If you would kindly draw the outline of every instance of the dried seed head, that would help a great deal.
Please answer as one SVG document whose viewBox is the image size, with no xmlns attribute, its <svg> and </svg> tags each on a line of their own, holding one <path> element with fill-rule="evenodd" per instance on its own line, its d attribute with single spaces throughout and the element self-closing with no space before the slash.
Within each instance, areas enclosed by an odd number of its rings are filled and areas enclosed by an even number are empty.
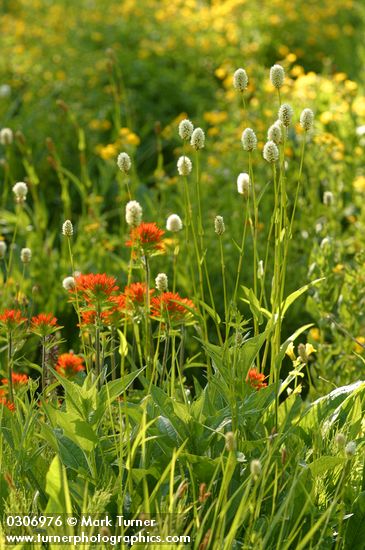
<svg viewBox="0 0 365 550">
<path fill-rule="evenodd" d="M 190 144 L 194 149 L 199 150 L 203 148 L 204 148 L 205 142 L 205 136 L 204 131 L 200 128 L 195 128 L 191 136 Z"/>
<path fill-rule="evenodd" d="M 263 151 L 263 156 L 266 161 L 270 163 L 274 163 L 278 161 L 279 155 L 279 151 L 277 145 L 273 142 L 275 141 L 268 141 L 265 145 Z"/>
<path fill-rule="evenodd" d="M 281 143 L 282 139 L 281 123 L 276 122 L 269 128 L 267 136 L 269 141 L 272 141 L 277 145 Z"/>
<path fill-rule="evenodd" d="M 73 234 L 73 225 L 71 221 L 69 220 L 67 220 L 63 223 L 62 228 L 62 234 L 67 237 L 71 237 Z"/>
<path fill-rule="evenodd" d="M 132 165 L 130 156 L 125 152 L 121 152 L 118 156 L 117 160 L 117 164 L 119 168 L 123 173 L 127 174 L 130 170 Z"/>
<path fill-rule="evenodd" d="M 0 132 L 0 143 L 5 146 L 12 144 L 13 140 L 13 133 L 11 129 L 9 128 L 2 128 Z"/>
<path fill-rule="evenodd" d="M 350 458 L 354 456 L 355 455 L 357 446 L 355 442 L 354 441 L 350 441 L 346 446 L 345 449 L 345 453 L 348 458 Z"/>
<path fill-rule="evenodd" d="M 270 72 L 270 80 L 272 84 L 275 88 L 280 89 L 284 83 L 285 73 L 284 69 L 281 65 L 277 64 L 276 64 L 271 67 Z"/>
<path fill-rule="evenodd" d="M 182 156 L 178 159 L 177 166 L 178 172 L 180 176 L 186 176 L 190 174 L 192 170 L 192 163 L 190 159 L 186 156 Z"/>
<path fill-rule="evenodd" d="M 171 214 L 168 218 L 166 222 L 166 227 L 168 231 L 177 232 L 181 230 L 183 226 L 181 218 L 176 214 Z"/>
<path fill-rule="evenodd" d="M 329 191 L 325 191 L 323 195 L 323 203 L 325 206 L 329 206 L 333 205 L 334 201 L 334 197 L 333 193 Z"/>
<path fill-rule="evenodd" d="M 246 89 L 248 84 L 248 79 L 246 71 L 242 68 L 238 68 L 235 72 L 233 76 L 233 85 L 235 89 L 243 93 Z"/>
<path fill-rule="evenodd" d="M 142 217 L 143 211 L 141 206 L 137 201 L 133 200 L 127 203 L 125 216 L 126 218 L 126 222 L 130 227 L 134 228 L 139 226 L 142 220 Z"/>
<path fill-rule="evenodd" d="M 251 461 L 250 466 L 250 470 L 251 474 L 255 479 L 259 477 L 261 475 L 262 469 L 261 463 L 260 460 L 255 459 Z"/>
<path fill-rule="evenodd" d="M 243 147 L 244 150 L 248 151 L 252 151 L 256 149 L 257 143 L 257 138 L 254 132 L 251 128 L 247 128 L 243 131 L 241 139 Z"/>
<path fill-rule="evenodd" d="M 28 191 L 28 187 L 26 183 L 22 182 L 17 182 L 13 187 L 13 191 L 15 195 L 16 202 L 21 203 L 23 203 L 26 199 L 26 198 Z"/>
<path fill-rule="evenodd" d="M 63 288 L 68 291 L 71 290 L 73 290 L 75 287 L 75 278 L 71 276 L 64 278 L 62 284 Z"/>
<path fill-rule="evenodd" d="M 336 445 L 340 448 L 342 448 L 345 446 L 346 442 L 346 438 L 344 434 L 342 433 L 337 433 L 335 437 L 335 441 Z"/>
<path fill-rule="evenodd" d="M 293 115 L 293 111 L 292 107 L 288 104 L 282 104 L 280 108 L 278 113 L 278 117 L 280 121 L 285 127 L 289 127 L 291 123 Z"/>
<path fill-rule="evenodd" d="M 312 110 L 308 108 L 307 108 L 302 111 L 302 112 L 300 116 L 300 124 L 302 127 L 306 132 L 312 129 L 314 120 L 314 114 Z"/>
<path fill-rule="evenodd" d="M 183 119 L 179 124 L 179 130 L 178 128 L 179 135 L 182 140 L 186 141 L 190 140 L 191 137 L 194 129 L 193 125 L 189 119 Z"/>
<path fill-rule="evenodd" d="M 161 292 L 163 292 L 167 291 L 168 285 L 168 278 L 166 274 L 164 273 L 159 273 L 156 278 L 155 281 L 155 285 L 157 290 Z"/>
<path fill-rule="evenodd" d="M 236 450 L 236 443 L 235 434 L 232 432 L 227 432 L 225 435 L 225 446 L 228 452 L 232 452 L 232 451 Z"/>
<path fill-rule="evenodd" d="M 237 179 L 237 189 L 238 193 L 243 195 L 246 197 L 248 196 L 250 188 L 250 179 L 248 174 L 246 173 L 240 173 Z"/>
<path fill-rule="evenodd" d="M 27 248 L 22 248 L 20 254 L 20 258 L 22 263 L 27 264 L 25 263 L 30 263 L 32 256 L 32 254 L 31 249 Z"/>
<path fill-rule="evenodd" d="M 217 217 L 216 215 L 214 222 L 215 232 L 218 236 L 222 236 L 224 234 L 225 230 L 225 226 L 223 217 L 218 215 Z"/>
<path fill-rule="evenodd" d="M 0 259 L 4 258 L 6 253 L 7 247 L 6 242 L 4 241 L 0 241 Z"/>
</svg>

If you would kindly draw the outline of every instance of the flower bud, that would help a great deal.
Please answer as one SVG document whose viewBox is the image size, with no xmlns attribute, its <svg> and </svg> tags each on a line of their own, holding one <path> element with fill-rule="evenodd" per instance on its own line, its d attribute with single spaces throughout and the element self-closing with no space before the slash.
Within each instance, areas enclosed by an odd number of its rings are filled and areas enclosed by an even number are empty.
<svg viewBox="0 0 365 550">
<path fill-rule="evenodd" d="M 254 132 L 251 128 L 247 128 L 243 131 L 241 139 L 243 147 L 244 150 L 248 151 L 252 151 L 256 149 L 257 143 L 257 138 Z"/>
<path fill-rule="evenodd" d="M 304 364 L 307 364 L 308 362 L 308 357 L 306 349 L 306 346 L 302 343 L 300 343 L 297 348 L 298 354 L 301 360 Z"/>
<path fill-rule="evenodd" d="M 192 134 L 191 137 L 190 143 L 193 148 L 197 150 L 204 148 L 205 142 L 205 136 L 204 131 L 200 128 L 195 128 L 195 129 Z"/>
<path fill-rule="evenodd" d="M 218 236 L 222 236 L 223 235 L 225 231 L 225 227 L 224 220 L 222 216 L 216 216 L 214 222 L 215 232 Z"/>
<path fill-rule="evenodd" d="M 69 220 L 67 220 L 63 223 L 62 228 L 62 234 L 67 237 L 71 237 L 73 234 L 73 226 L 71 221 Z"/>
<path fill-rule="evenodd" d="M 263 260 L 258 261 L 257 274 L 258 279 L 263 279 L 264 275 L 264 269 Z"/>
<path fill-rule="evenodd" d="M 71 276 L 64 278 L 62 284 L 63 288 L 68 291 L 73 290 L 75 287 L 75 278 Z"/>
<path fill-rule="evenodd" d="M 139 226 L 142 220 L 142 217 L 143 211 L 141 206 L 137 201 L 133 200 L 127 203 L 125 212 L 126 222 L 130 227 L 134 228 Z"/>
<path fill-rule="evenodd" d="M 238 193 L 243 195 L 246 197 L 248 196 L 250 188 L 250 179 L 248 174 L 246 173 L 240 173 L 237 179 L 237 189 Z"/>
<path fill-rule="evenodd" d="M 131 159 L 129 155 L 125 152 L 121 152 L 118 156 L 117 160 L 117 164 L 121 172 L 125 173 L 126 174 L 130 171 L 131 167 Z"/>
<path fill-rule="evenodd" d="M 332 192 L 328 191 L 325 191 L 323 195 L 323 203 L 325 206 L 329 206 L 333 205 L 334 201 L 334 197 Z"/>
<path fill-rule="evenodd" d="M 345 449 L 345 453 L 348 458 L 352 458 L 355 455 L 357 446 L 355 442 L 354 441 L 350 441 L 346 446 Z"/>
<path fill-rule="evenodd" d="M 17 202 L 19 203 L 23 203 L 26 199 L 26 198 L 28 191 L 28 187 L 26 183 L 22 182 L 17 182 L 13 187 L 13 191 L 15 195 L 16 201 Z"/>
<path fill-rule="evenodd" d="M 227 451 L 230 452 L 236 450 L 236 444 L 235 435 L 234 433 L 230 431 L 225 434 L 225 446 Z"/>
<path fill-rule="evenodd" d="M 278 113 L 278 117 L 280 121 L 285 127 L 289 127 L 291 123 L 293 115 L 293 111 L 292 107 L 288 104 L 282 104 L 280 108 Z"/>
<path fill-rule="evenodd" d="M 257 479 L 261 474 L 262 470 L 262 466 L 260 460 L 255 459 L 251 461 L 250 466 L 250 471 L 253 478 Z"/>
<path fill-rule="evenodd" d="M 336 445 L 340 448 L 342 448 L 345 446 L 346 442 L 346 438 L 344 434 L 342 433 L 337 433 L 335 437 L 335 441 Z"/>
<path fill-rule="evenodd" d="M 171 214 L 168 218 L 166 222 L 166 227 L 168 231 L 177 232 L 181 230 L 183 226 L 181 218 L 177 215 L 175 214 Z"/>
<path fill-rule="evenodd" d="M 182 140 L 186 141 L 190 140 L 191 137 L 194 129 L 193 125 L 189 119 L 185 119 L 180 122 L 178 131 L 179 135 Z"/>
<path fill-rule="evenodd" d="M 275 88 L 280 89 L 283 85 L 285 76 L 285 72 L 283 67 L 278 64 L 276 64 L 271 67 L 270 72 L 270 80 L 272 84 Z"/>
<path fill-rule="evenodd" d="M 156 276 L 155 283 L 156 289 L 161 292 L 166 292 L 168 287 L 168 278 L 166 274 L 164 273 L 160 273 Z"/>
<path fill-rule="evenodd" d="M 192 170 L 192 163 L 190 159 L 186 156 L 182 156 L 178 159 L 177 166 L 178 172 L 180 176 L 186 176 L 190 174 Z"/>
<path fill-rule="evenodd" d="M 302 112 L 300 116 L 300 124 L 302 127 L 306 132 L 312 129 L 313 125 L 314 118 L 314 114 L 312 110 L 308 108 L 307 108 L 302 111 Z"/>
<path fill-rule="evenodd" d="M 235 72 L 233 76 L 233 85 L 235 89 L 241 92 L 244 92 L 247 87 L 248 83 L 248 79 L 247 74 L 245 70 L 241 68 L 240 68 L 235 71 Z"/>
<path fill-rule="evenodd" d="M 279 158 L 279 151 L 277 145 L 273 142 L 275 141 L 268 141 L 265 145 L 263 151 L 263 156 L 266 161 L 270 163 L 276 163 Z"/>
<path fill-rule="evenodd" d="M 11 129 L 9 128 L 2 128 L 0 132 L 0 143 L 5 146 L 10 145 L 12 144 L 13 140 L 13 133 Z"/>
<path fill-rule="evenodd" d="M 22 250 L 21 248 L 20 256 L 21 262 L 25 264 L 30 263 L 32 256 L 32 254 L 31 249 L 27 248 L 23 248 Z"/>
<path fill-rule="evenodd" d="M 6 242 L 4 241 L 0 241 L 0 259 L 3 259 L 5 256 L 7 248 Z"/>
</svg>

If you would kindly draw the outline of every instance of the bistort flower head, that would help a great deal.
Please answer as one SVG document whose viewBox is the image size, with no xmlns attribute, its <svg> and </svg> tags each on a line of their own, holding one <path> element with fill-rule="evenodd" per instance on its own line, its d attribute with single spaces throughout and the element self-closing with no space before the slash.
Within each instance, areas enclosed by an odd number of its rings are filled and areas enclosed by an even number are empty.
<svg viewBox="0 0 365 550">
<path fill-rule="evenodd" d="M 293 111 L 292 107 L 288 104 L 282 104 L 280 108 L 278 113 L 278 117 L 280 121 L 286 128 L 290 126 L 292 119 L 293 115 Z"/>
<path fill-rule="evenodd" d="M 277 121 L 269 128 L 267 136 L 269 141 L 273 141 L 277 146 L 281 143 L 282 139 L 281 122 Z"/>
<path fill-rule="evenodd" d="M 9 128 L 2 128 L 0 132 L 0 143 L 5 146 L 11 145 L 13 141 L 13 133 L 11 129 Z"/>
<path fill-rule="evenodd" d="M 195 309 L 192 301 L 186 298 L 182 298 L 178 293 L 166 292 L 160 294 L 160 295 L 152 298 L 151 303 L 151 310 L 152 316 L 156 317 L 170 324 L 183 324 L 192 320 L 193 316 L 191 309 Z"/>
<path fill-rule="evenodd" d="M 26 183 L 22 182 L 17 182 L 13 187 L 13 192 L 15 195 L 16 202 L 21 204 L 25 202 L 28 191 L 28 187 Z"/>
<path fill-rule="evenodd" d="M 32 317 L 30 327 L 30 331 L 42 338 L 48 336 L 53 333 L 60 328 L 57 324 L 57 320 L 52 313 L 41 313 Z"/>
<path fill-rule="evenodd" d="M 241 139 L 243 147 L 243 149 L 250 152 L 256 149 L 257 143 L 257 138 L 254 132 L 251 128 L 247 128 L 243 131 Z"/>
<path fill-rule="evenodd" d="M 75 287 L 75 278 L 71 276 L 67 276 L 69 277 L 64 278 L 62 284 L 63 288 L 68 291 L 73 290 Z"/>
<path fill-rule="evenodd" d="M 32 258 L 32 252 L 30 248 L 23 248 L 22 250 L 21 248 L 20 256 L 21 262 L 25 264 L 30 263 Z"/>
<path fill-rule="evenodd" d="M 250 466 L 250 470 L 251 474 L 255 479 L 259 477 L 261 475 L 262 469 L 261 463 L 260 460 L 255 459 L 251 461 Z"/>
<path fill-rule="evenodd" d="M 248 79 L 246 71 L 242 68 L 238 68 L 234 73 L 233 78 L 233 85 L 235 89 L 241 92 L 245 91 L 248 85 Z"/>
<path fill-rule="evenodd" d="M 195 128 L 191 136 L 190 144 L 195 150 L 199 150 L 204 148 L 205 142 L 205 135 L 203 130 L 199 127 Z"/>
<path fill-rule="evenodd" d="M 130 170 L 132 165 L 130 156 L 125 152 L 122 152 L 118 155 L 117 160 L 117 165 L 121 172 L 127 174 Z"/>
<path fill-rule="evenodd" d="M 333 205 L 334 201 L 334 196 L 332 192 L 330 191 L 325 191 L 323 195 L 323 203 L 325 206 L 329 206 Z"/>
<path fill-rule="evenodd" d="M 73 225 L 71 221 L 69 220 L 67 220 L 63 223 L 62 228 L 62 234 L 67 237 L 71 237 L 73 234 Z"/>
<path fill-rule="evenodd" d="M 168 278 L 166 274 L 164 273 L 160 273 L 156 276 L 155 283 L 156 288 L 159 292 L 163 292 L 167 291 L 168 285 Z"/>
<path fill-rule="evenodd" d="M 7 250 L 7 246 L 5 241 L 0 241 L 0 259 L 4 258 Z"/>
<path fill-rule="evenodd" d="M 345 453 L 348 458 L 352 458 L 355 455 L 357 447 L 356 443 L 353 441 L 349 441 L 351 442 L 348 442 L 345 448 Z"/>
<path fill-rule="evenodd" d="M 270 72 L 270 80 L 272 84 L 275 88 L 280 89 L 284 83 L 285 73 L 284 69 L 281 65 L 277 64 L 276 64 L 271 67 Z"/>
<path fill-rule="evenodd" d="M 147 223 L 143 222 L 137 227 L 132 227 L 130 233 L 130 240 L 126 244 L 126 245 L 135 249 L 139 247 L 145 255 L 162 249 L 162 238 L 165 232 L 161 229 L 154 223 Z"/>
<path fill-rule="evenodd" d="M 179 124 L 179 130 L 178 128 L 179 135 L 182 140 L 186 141 L 190 140 L 191 137 L 194 129 L 193 125 L 189 119 L 183 119 Z"/>
<path fill-rule="evenodd" d="M 248 174 L 246 173 L 240 173 L 238 177 L 237 178 L 237 189 L 238 193 L 243 195 L 247 198 L 250 188 L 250 179 Z"/>
<path fill-rule="evenodd" d="M 246 379 L 246 382 L 249 383 L 251 387 L 257 390 L 259 390 L 267 386 L 267 382 L 264 382 L 265 378 L 265 376 L 263 373 L 259 373 L 257 369 L 255 368 L 251 368 L 248 372 Z"/>
<path fill-rule="evenodd" d="M 56 371 L 61 375 L 67 378 L 71 378 L 81 371 L 85 369 L 82 358 L 78 356 L 71 352 L 69 353 L 65 353 L 60 355 L 58 359 L 57 363 L 55 367 Z"/>
<path fill-rule="evenodd" d="M 215 232 L 218 236 L 222 236 L 224 234 L 225 230 L 225 226 L 223 217 L 218 215 L 218 216 L 215 217 L 214 224 Z"/>
<path fill-rule="evenodd" d="M 181 218 L 176 214 L 171 214 L 167 219 L 166 224 L 166 228 L 168 231 L 177 232 L 181 230 L 183 226 Z"/>
<path fill-rule="evenodd" d="M 178 172 L 180 176 L 186 176 L 190 174 L 192 170 L 192 163 L 190 159 L 186 156 L 182 156 L 178 159 L 177 164 L 177 166 Z"/>
<path fill-rule="evenodd" d="M 300 124 L 305 131 L 307 132 L 312 129 L 314 120 L 314 114 L 312 110 L 308 108 L 307 108 L 302 111 L 302 112 L 300 116 Z"/>
<path fill-rule="evenodd" d="M 279 158 L 279 151 L 277 145 L 273 142 L 275 141 L 268 141 L 267 143 L 266 141 L 263 151 L 263 156 L 266 161 L 270 163 L 276 163 Z"/>
<path fill-rule="evenodd" d="M 139 202 L 132 200 L 127 203 L 126 208 L 126 221 L 129 226 L 133 228 L 134 228 L 140 225 L 142 220 L 143 211 L 141 206 Z"/>
</svg>

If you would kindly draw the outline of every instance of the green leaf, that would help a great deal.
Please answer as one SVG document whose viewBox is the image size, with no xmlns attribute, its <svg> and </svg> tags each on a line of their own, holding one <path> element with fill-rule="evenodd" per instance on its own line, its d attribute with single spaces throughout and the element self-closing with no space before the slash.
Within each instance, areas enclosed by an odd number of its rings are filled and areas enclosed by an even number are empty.
<svg viewBox="0 0 365 550">
<path fill-rule="evenodd" d="M 123 332 L 118 329 L 117 331 L 119 336 L 120 343 L 119 348 L 119 353 L 122 357 L 126 357 L 128 353 L 128 344 Z"/>
<path fill-rule="evenodd" d="M 304 286 L 290 294 L 282 303 L 281 308 L 281 312 L 282 316 L 284 316 L 289 307 L 303 294 L 310 288 L 315 285 L 324 280 L 326 278 L 319 278 Z"/>
<path fill-rule="evenodd" d="M 46 492 L 49 497 L 46 509 L 47 513 L 56 514 L 72 514 L 72 508 L 70 495 L 68 486 L 68 482 L 65 468 L 61 463 L 59 456 L 57 454 L 53 459 L 46 476 Z"/>
<path fill-rule="evenodd" d="M 329 472 L 337 467 L 342 466 L 346 463 L 346 458 L 342 457 L 330 456 L 322 456 L 315 460 L 310 464 L 308 466 L 312 473 L 314 477 L 324 476 L 323 475 Z"/>
<path fill-rule="evenodd" d="M 365 538 L 365 491 L 362 491 L 354 502 L 351 511 L 352 515 L 347 520 L 347 525 L 344 537 L 344 547 L 353 550 L 363 550 Z"/>
</svg>

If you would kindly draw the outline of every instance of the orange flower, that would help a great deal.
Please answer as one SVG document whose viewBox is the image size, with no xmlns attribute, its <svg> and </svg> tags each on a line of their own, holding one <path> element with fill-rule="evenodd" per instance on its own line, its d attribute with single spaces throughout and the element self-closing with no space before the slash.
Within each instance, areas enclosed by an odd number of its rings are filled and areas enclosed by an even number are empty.
<svg viewBox="0 0 365 550">
<path fill-rule="evenodd" d="M 145 303 L 146 295 L 146 283 L 136 282 L 138 283 L 132 283 L 128 286 L 126 286 L 124 291 L 126 306 L 129 307 L 141 306 Z M 150 295 L 154 294 L 154 289 L 149 290 Z"/>
<path fill-rule="evenodd" d="M 74 295 L 77 290 L 80 297 L 89 303 L 93 303 L 97 302 L 99 304 L 108 300 L 113 293 L 119 290 L 119 288 L 116 284 L 116 279 L 105 274 L 94 274 L 79 275 L 75 280 L 75 289 L 71 290 Z"/>
<path fill-rule="evenodd" d="M 126 298 L 124 294 L 118 294 L 120 295 L 110 297 L 110 302 L 111 308 L 105 311 L 102 315 L 106 325 L 116 326 L 120 324 L 124 320 L 125 316 L 126 302 Z"/>
<path fill-rule="evenodd" d="M 9 401 L 5 398 L 0 398 L 0 405 L 1 405 L 7 408 L 12 412 L 16 411 L 15 410 L 15 404 Z"/>
<path fill-rule="evenodd" d="M 77 356 L 72 353 L 64 353 L 59 356 L 56 366 L 56 371 L 63 376 L 68 377 L 66 378 L 72 377 L 79 372 L 84 370 L 85 368 L 83 364 L 83 359 Z"/>
<path fill-rule="evenodd" d="M 249 369 L 246 379 L 246 381 L 250 384 L 253 389 L 259 390 L 267 386 L 267 382 L 264 382 L 265 378 L 265 376 L 263 373 L 259 373 L 256 368 L 251 368 L 253 369 Z"/>
<path fill-rule="evenodd" d="M 161 229 L 154 223 L 148 223 L 142 222 L 139 226 L 131 229 L 130 234 L 130 240 L 126 242 L 126 246 L 137 248 L 135 247 L 140 247 L 145 255 L 156 250 L 161 250 L 163 247 L 161 243 L 163 236 L 165 232 Z"/>
<path fill-rule="evenodd" d="M 152 310 L 152 315 L 156 317 L 163 317 L 163 319 L 171 323 L 183 323 L 189 321 L 192 316 L 190 309 L 194 309 L 194 305 L 192 301 L 186 298 L 182 298 L 178 293 L 169 292 L 165 292 L 156 297 L 153 297 L 151 302 Z"/>
<path fill-rule="evenodd" d="M 3 327 L 9 331 L 13 330 L 21 324 L 26 321 L 26 318 L 22 317 L 21 310 L 13 310 L 15 309 L 10 310 L 6 309 L 0 316 L 0 323 Z"/>
<path fill-rule="evenodd" d="M 18 386 L 27 384 L 29 379 L 28 375 L 25 374 L 15 373 L 13 371 L 12 376 L 13 386 Z M 0 381 L 4 385 L 8 385 L 8 380 L 9 379 L 5 378 Z"/>
<path fill-rule="evenodd" d="M 33 316 L 31 320 L 31 325 L 30 330 L 39 336 L 44 337 L 49 335 L 59 328 L 57 324 L 57 319 L 51 313 L 47 314 L 45 313 L 41 313 L 36 316 Z"/>
</svg>

